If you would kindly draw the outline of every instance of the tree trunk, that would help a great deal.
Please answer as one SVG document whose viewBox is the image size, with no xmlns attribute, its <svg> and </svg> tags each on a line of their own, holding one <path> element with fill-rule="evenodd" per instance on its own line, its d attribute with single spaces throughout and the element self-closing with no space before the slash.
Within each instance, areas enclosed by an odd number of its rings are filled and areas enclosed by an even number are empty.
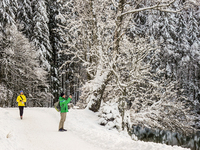
<svg viewBox="0 0 200 150">
<path fill-rule="evenodd" d="M 110 72 L 105 72 L 100 76 L 95 76 L 97 77 L 93 80 L 94 82 L 92 83 L 95 83 L 95 81 L 99 81 L 97 80 L 103 77 L 106 77 L 101 81 L 103 82 L 98 82 L 97 88 L 96 89 L 95 84 L 91 84 L 92 87 L 93 85 L 93 90 L 89 92 L 92 93 L 87 97 L 87 101 L 89 101 L 88 105 L 87 106 L 88 109 L 93 111 L 96 112 L 100 109 L 101 104 L 103 95 L 107 84 L 108 84 L 109 80 L 110 80 L 111 74 Z"/>
</svg>

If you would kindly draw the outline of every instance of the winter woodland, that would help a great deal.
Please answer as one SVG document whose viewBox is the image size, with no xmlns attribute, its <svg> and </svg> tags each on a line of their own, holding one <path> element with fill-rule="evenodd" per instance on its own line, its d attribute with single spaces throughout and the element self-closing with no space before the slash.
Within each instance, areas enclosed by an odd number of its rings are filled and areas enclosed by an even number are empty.
<svg viewBox="0 0 200 150">
<path fill-rule="evenodd" d="M 200 22 L 200 1 L 192 0 L 92 0 L 0 0 L 0 106 L 3 107 L 16 107 L 15 99 L 20 90 L 24 90 L 28 100 L 27 106 L 50 107 L 57 101 L 60 92 L 73 95 L 73 103 L 81 108 L 85 108 L 99 113 L 99 124 L 104 125 L 109 129 L 114 128 L 120 131 L 123 130 L 130 132 L 132 125 L 140 125 L 151 128 L 167 129 L 180 132 L 185 134 L 189 134 L 200 128 Z"/>
</svg>

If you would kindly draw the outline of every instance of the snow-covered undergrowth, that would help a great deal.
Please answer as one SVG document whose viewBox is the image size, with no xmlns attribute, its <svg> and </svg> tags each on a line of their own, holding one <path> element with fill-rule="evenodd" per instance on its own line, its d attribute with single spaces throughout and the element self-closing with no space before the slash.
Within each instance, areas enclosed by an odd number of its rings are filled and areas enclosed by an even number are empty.
<svg viewBox="0 0 200 150">
<path fill-rule="evenodd" d="M 4 107 L 7 102 L 8 104 L 7 99 L 11 98 L 9 99 L 11 99 L 13 95 L 13 92 L 11 90 L 7 89 L 5 85 L 4 84 L 0 84 L 0 107 Z"/>
<path fill-rule="evenodd" d="M 67 119 L 65 124 L 65 128 L 69 131 L 62 133 L 58 132 L 59 113 L 56 112 L 55 109 L 49 108 L 26 108 L 23 121 L 19 119 L 18 108 L 10 108 L 4 109 L 0 108 L 0 149 L 3 150 L 43 150 L 59 150 L 63 149 L 74 150 L 114 150 L 182 150 L 184 149 L 176 146 L 174 147 L 161 144 L 151 143 L 147 143 L 139 141 L 133 141 L 130 136 L 123 132 L 119 133 L 116 129 L 110 130 L 98 124 L 98 114 L 87 110 L 71 110 L 67 115 Z"/>
<path fill-rule="evenodd" d="M 100 110 L 99 116 L 100 118 L 98 122 L 100 125 L 104 126 L 108 129 L 110 130 L 111 129 L 115 128 L 119 130 L 119 131 L 121 130 L 122 120 L 121 116 L 118 109 L 118 104 L 116 103 L 112 103 L 114 104 L 106 105 L 108 104 L 103 104 L 103 105 Z"/>
</svg>

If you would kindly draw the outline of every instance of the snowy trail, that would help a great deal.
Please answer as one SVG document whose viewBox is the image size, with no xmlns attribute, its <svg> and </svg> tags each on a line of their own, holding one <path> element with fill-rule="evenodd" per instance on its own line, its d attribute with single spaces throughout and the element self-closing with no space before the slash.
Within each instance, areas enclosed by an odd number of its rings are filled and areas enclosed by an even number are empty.
<svg viewBox="0 0 200 150">
<path fill-rule="evenodd" d="M 81 139 L 70 131 L 66 132 L 58 132 L 59 114 L 54 111 L 51 115 L 48 110 L 49 109 L 38 109 L 32 108 L 34 109 L 25 109 L 24 118 L 25 119 L 21 120 L 20 121 L 18 113 L 18 109 L 6 109 L 7 111 L 5 113 L 8 123 L 8 127 L 4 126 L 6 131 L 8 132 L 5 133 L 11 133 L 11 140 L 15 140 L 16 145 L 12 145 L 12 149 L 21 150 L 66 150 L 64 149 L 73 150 L 80 150 L 80 148 L 90 150 L 95 150 L 93 149 L 102 150 L 92 145 Z M 10 150 L 9 143 L 7 143 L 8 148 L 6 149 Z M 0 126 L 2 122 L 3 122 L 1 116 Z M 3 146 L 2 147 L 0 143 L 0 150 Z"/>
<path fill-rule="evenodd" d="M 67 115 L 67 119 L 65 123 L 65 128 L 69 130 L 66 132 L 58 132 L 59 114 L 55 109 L 51 108 L 25 108 L 24 119 L 20 121 L 19 117 L 18 108 L 10 108 L 4 109 L 0 108 L 0 150 L 183 150 L 183 148 L 164 145 L 163 144 L 147 143 L 139 141 L 135 141 L 131 140 L 129 136 L 123 133 L 119 133 L 115 130 L 108 130 L 101 126 L 97 124 L 98 120 L 97 114 L 95 114 L 87 110 L 71 110 Z"/>
</svg>

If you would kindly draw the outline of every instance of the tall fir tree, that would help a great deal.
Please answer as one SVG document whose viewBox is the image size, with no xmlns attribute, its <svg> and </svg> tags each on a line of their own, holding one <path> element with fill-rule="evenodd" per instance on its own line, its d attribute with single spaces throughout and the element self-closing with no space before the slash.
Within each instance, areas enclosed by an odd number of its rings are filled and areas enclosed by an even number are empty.
<svg viewBox="0 0 200 150">
<path fill-rule="evenodd" d="M 16 16 L 18 5 L 17 0 L 1 0 L 0 3 L 0 31 L 4 33 L 5 33 L 7 28 L 5 27 L 10 26 L 15 26 L 16 28 Z"/>
<path fill-rule="evenodd" d="M 33 30 L 32 32 L 33 19 L 32 21 L 33 17 L 33 13 L 31 5 L 31 1 L 29 0 L 18 0 L 19 7 L 18 8 L 17 16 L 18 30 L 22 32 L 30 41 Z"/>
<path fill-rule="evenodd" d="M 46 4 L 45 6 L 45 1 L 41 0 L 33 0 L 32 3 L 31 8 L 32 6 L 33 15 L 32 22 L 33 20 L 32 29 L 33 31 L 31 36 L 31 40 L 34 44 L 36 48 L 36 50 L 39 55 L 40 66 L 44 68 L 49 71 L 50 71 L 50 63 L 52 56 L 51 57 L 52 49 L 50 44 L 49 35 L 50 35 L 49 32 L 48 24 L 49 20 L 47 15 Z"/>
<path fill-rule="evenodd" d="M 47 4 L 47 6 L 49 21 L 48 25 L 50 33 L 50 41 L 52 48 L 52 52 L 51 71 L 51 82 L 50 89 L 54 96 L 55 97 L 54 102 L 58 100 L 59 94 L 61 91 L 66 92 L 64 91 L 63 91 L 60 80 L 62 80 L 61 75 L 59 77 L 59 68 L 62 63 L 63 63 L 62 56 L 59 52 L 64 49 L 65 45 L 64 47 L 65 40 L 63 37 L 65 32 L 63 28 L 59 26 L 63 26 L 65 22 L 65 19 L 62 13 L 64 11 L 64 7 L 65 1 L 61 1 L 53 0 L 55 1 L 47 0 L 46 0 Z"/>
</svg>

